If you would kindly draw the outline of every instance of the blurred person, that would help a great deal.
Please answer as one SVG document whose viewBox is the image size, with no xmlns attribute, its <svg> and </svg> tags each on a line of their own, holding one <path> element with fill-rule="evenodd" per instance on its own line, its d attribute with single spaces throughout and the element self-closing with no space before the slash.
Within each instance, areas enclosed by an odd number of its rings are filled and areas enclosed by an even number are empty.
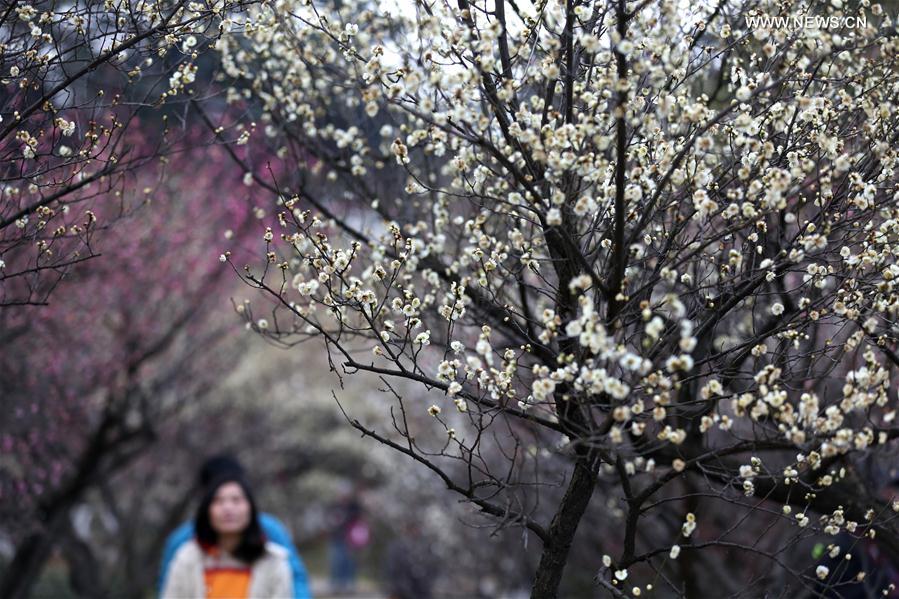
<svg viewBox="0 0 899 599">
<path fill-rule="evenodd" d="M 248 485 L 238 474 L 232 472 L 221 476 L 210 484 L 197 510 L 194 523 L 195 537 L 180 546 L 172 559 L 162 592 L 162 599 L 288 599 L 293 597 L 292 579 L 287 550 L 267 540 L 260 524 L 256 504 Z"/>
<path fill-rule="evenodd" d="M 331 586 L 332 592 L 341 593 L 355 593 L 357 571 L 356 553 L 367 545 L 370 539 L 370 531 L 363 514 L 362 506 L 354 491 L 343 496 L 337 504 L 332 507 L 330 517 L 331 522 L 330 561 Z"/>
<path fill-rule="evenodd" d="M 431 549 L 431 545 L 421 532 L 420 528 L 415 523 L 411 522 L 406 524 L 402 535 L 394 539 L 389 543 L 385 552 L 384 573 L 387 584 L 388 599 L 431 599 L 437 561 Z"/>
<path fill-rule="evenodd" d="M 258 522 L 266 540 L 286 550 L 292 577 L 293 599 L 311 599 L 306 569 L 293 543 L 286 527 L 273 515 L 263 512 L 258 514 Z M 225 477 L 234 476 L 244 480 L 244 469 L 238 460 L 231 455 L 221 454 L 206 459 L 199 472 L 200 487 L 208 493 L 210 486 Z M 158 582 L 158 588 L 160 595 L 165 586 L 174 557 L 180 548 L 195 538 L 195 521 L 187 521 L 170 534 L 165 543 Z"/>
</svg>

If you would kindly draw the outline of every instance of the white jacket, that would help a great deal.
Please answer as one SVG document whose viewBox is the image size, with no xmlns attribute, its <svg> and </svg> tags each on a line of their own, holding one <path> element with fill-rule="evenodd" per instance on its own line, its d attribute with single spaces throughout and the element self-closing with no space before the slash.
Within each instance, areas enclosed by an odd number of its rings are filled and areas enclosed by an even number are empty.
<svg viewBox="0 0 899 599">
<path fill-rule="evenodd" d="M 204 568 L 209 559 L 195 540 L 190 540 L 179 548 L 173 558 L 160 599 L 205 599 L 206 595 Z M 292 579 L 287 550 L 268 541 L 265 546 L 265 554 L 252 564 L 248 599 L 293 599 Z"/>
</svg>

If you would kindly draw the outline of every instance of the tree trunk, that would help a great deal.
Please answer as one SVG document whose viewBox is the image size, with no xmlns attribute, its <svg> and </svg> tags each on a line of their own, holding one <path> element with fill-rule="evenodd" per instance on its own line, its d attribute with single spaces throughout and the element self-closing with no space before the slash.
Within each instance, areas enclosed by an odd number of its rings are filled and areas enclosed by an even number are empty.
<svg viewBox="0 0 899 599">
<path fill-rule="evenodd" d="M 39 524 L 42 528 L 28 536 L 17 548 L 13 559 L 0 581 L 0 597 L 7 599 L 23 599 L 29 595 L 32 587 L 37 580 L 52 550 L 71 508 L 77 501 L 96 475 L 105 450 L 109 447 L 106 442 L 106 437 L 113 424 L 113 420 L 106 417 L 95 433 L 78 461 L 76 469 L 69 481 L 56 492 L 51 494 L 39 503 Z"/>
<path fill-rule="evenodd" d="M 591 466 L 592 460 L 581 457 L 576 463 L 567 489 L 548 531 L 548 540 L 544 545 L 531 594 L 531 599 L 555 599 L 557 594 L 573 539 L 579 524 L 589 504 L 596 482 L 596 474 Z"/>
<path fill-rule="evenodd" d="M 43 564 L 49 556 L 53 544 L 51 535 L 44 531 L 30 534 L 19 546 L 12 561 L 9 565 L 0 585 L 0 596 L 9 599 L 24 599 L 39 575 Z"/>
<path fill-rule="evenodd" d="M 90 546 L 78 536 L 73 527 L 70 519 L 66 518 L 61 529 L 60 549 L 69 569 L 69 581 L 70 587 L 77 596 L 87 599 L 103 599 L 108 595 L 102 585 L 100 573 L 100 565 Z"/>
</svg>

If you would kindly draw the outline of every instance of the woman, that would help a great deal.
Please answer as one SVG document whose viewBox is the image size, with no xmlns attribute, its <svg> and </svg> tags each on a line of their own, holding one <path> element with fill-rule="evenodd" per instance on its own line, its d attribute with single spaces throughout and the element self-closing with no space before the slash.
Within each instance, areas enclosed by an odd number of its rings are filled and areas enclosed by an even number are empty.
<svg viewBox="0 0 899 599">
<path fill-rule="evenodd" d="M 181 547 L 175 555 L 162 594 L 162 599 L 287 599 L 293 596 L 291 573 L 286 550 L 266 540 L 258 520 L 257 507 L 247 484 L 236 473 L 221 477 L 211 484 L 197 511 L 195 522 L 195 538 Z"/>
</svg>

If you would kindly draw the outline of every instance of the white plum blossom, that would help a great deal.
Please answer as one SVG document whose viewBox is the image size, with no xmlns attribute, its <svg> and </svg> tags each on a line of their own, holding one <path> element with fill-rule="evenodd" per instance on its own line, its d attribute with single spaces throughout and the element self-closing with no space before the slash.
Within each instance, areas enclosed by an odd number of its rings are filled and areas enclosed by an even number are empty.
<svg viewBox="0 0 899 599">
<path fill-rule="evenodd" d="M 859 485 L 855 459 L 888 447 L 896 424 L 890 370 L 895 365 L 899 279 L 899 212 L 895 54 L 899 43 L 886 26 L 785 31 L 746 24 L 751 6 L 741 1 L 721 12 L 672 3 L 628 3 L 622 23 L 615 3 L 547 3 L 534 7 L 488 3 L 430 4 L 422 11 L 375 10 L 359 2 L 335 6 L 313 0 L 252 4 L 223 26 L 213 48 L 222 67 L 222 94 L 248 115 L 223 120 L 222 137 L 241 145 L 237 169 L 255 196 L 274 186 L 278 202 L 258 267 L 249 266 L 241 275 L 282 311 L 272 325 L 285 345 L 316 335 L 346 358 L 354 370 L 398 380 L 395 401 L 416 406 L 416 389 L 446 390 L 450 439 L 484 439 L 483 455 L 450 445 L 434 455 L 414 421 L 401 435 L 417 441 L 401 445 L 429 464 L 459 460 L 478 480 L 451 479 L 464 498 L 544 537 L 558 532 L 545 526 L 572 495 L 605 512 L 612 527 L 637 517 L 639 536 L 622 524 L 620 534 L 655 568 L 681 552 L 657 525 L 661 509 L 687 513 L 690 482 L 703 483 L 702 507 L 713 521 L 739 521 L 732 534 L 746 544 L 768 514 L 780 517 L 785 547 L 791 536 L 841 532 L 872 507 L 850 492 Z M 185 62 L 170 72 L 173 95 L 202 104 L 192 55 L 179 55 Z M 623 594 L 629 558 L 604 556 L 605 575 Z M 809 505 L 781 512 L 780 504 L 848 503 L 843 514 L 818 521 Z M 275 183 L 263 169 L 248 131 L 266 131 Z M 40 165 L 43 140 L 16 137 L 15 150 Z M 197 53 L 206 38 L 187 30 L 171 43 Z M 538 503 L 528 494 L 550 478 L 564 486 Z M 689 512 L 678 535 L 694 535 L 698 518 Z M 88 121 L 62 112 L 86 136 Z"/>
<path fill-rule="evenodd" d="M 551 208 L 546 215 L 546 220 L 547 224 L 552 225 L 561 225 L 562 221 L 561 213 L 558 208 Z"/>
<path fill-rule="evenodd" d="M 692 513 L 688 513 L 684 522 L 682 525 L 682 533 L 685 538 L 691 536 L 696 527 L 696 516 Z"/>
</svg>

